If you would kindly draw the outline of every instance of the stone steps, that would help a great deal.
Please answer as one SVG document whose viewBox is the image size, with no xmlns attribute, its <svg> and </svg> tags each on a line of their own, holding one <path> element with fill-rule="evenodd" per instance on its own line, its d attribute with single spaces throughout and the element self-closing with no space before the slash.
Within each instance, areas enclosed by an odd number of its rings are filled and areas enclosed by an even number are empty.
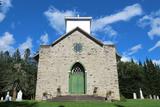
<svg viewBox="0 0 160 107">
<path fill-rule="evenodd" d="M 89 95 L 68 95 L 64 96 L 61 96 L 55 97 L 51 99 L 47 100 L 50 101 L 103 101 L 106 99 L 104 97 Z"/>
</svg>

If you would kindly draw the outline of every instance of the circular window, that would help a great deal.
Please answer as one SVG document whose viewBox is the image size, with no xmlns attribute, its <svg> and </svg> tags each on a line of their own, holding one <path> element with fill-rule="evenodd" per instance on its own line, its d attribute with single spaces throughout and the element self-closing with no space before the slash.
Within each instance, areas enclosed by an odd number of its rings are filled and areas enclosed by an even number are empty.
<svg viewBox="0 0 160 107">
<path fill-rule="evenodd" d="M 82 51 L 82 44 L 80 43 L 74 43 L 74 51 L 77 53 Z"/>
</svg>

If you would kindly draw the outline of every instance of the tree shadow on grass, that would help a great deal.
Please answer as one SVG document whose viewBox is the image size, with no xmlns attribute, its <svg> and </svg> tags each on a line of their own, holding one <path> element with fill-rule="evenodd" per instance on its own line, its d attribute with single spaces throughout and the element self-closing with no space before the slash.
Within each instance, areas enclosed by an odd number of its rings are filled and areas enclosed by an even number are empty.
<svg viewBox="0 0 160 107">
<path fill-rule="evenodd" d="M 66 107 L 63 105 L 59 105 L 61 106 L 57 106 L 60 107 Z"/>
<path fill-rule="evenodd" d="M 118 104 L 115 104 L 116 107 L 126 107 Z"/>
<path fill-rule="evenodd" d="M 1 102 L 0 105 L 0 107 L 38 107 L 37 104 L 37 102 Z"/>
</svg>

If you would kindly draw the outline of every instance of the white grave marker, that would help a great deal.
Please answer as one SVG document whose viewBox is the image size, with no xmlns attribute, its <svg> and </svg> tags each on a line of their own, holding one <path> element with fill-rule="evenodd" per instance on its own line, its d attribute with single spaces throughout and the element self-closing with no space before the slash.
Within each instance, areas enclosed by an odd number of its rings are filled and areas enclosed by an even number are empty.
<svg viewBox="0 0 160 107">
<path fill-rule="evenodd" d="M 16 101 L 22 101 L 22 96 L 23 94 L 21 90 L 20 90 L 17 95 Z"/>
<path fill-rule="evenodd" d="M 136 93 L 133 93 L 133 99 L 137 99 L 137 97 Z"/>
<path fill-rule="evenodd" d="M 3 97 L 1 97 L 1 101 L 3 101 Z"/>
<path fill-rule="evenodd" d="M 140 87 L 140 98 L 143 99 L 144 99 L 143 93 Z"/>
<path fill-rule="evenodd" d="M 153 99 L 151 94 L 150 96 L 149 94 L 149 99 Z"/>
<path fill-rule="evenodd" d="M 157 96 L 157 100 L 159 100 L 159 96 Z"/>
</svg>

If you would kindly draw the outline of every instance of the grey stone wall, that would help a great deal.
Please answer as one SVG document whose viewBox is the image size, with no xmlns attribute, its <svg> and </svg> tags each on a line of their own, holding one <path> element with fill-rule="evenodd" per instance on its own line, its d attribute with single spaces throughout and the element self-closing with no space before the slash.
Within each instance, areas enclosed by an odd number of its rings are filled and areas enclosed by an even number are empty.
<svg viewBox="0 0 160 107">
<path fill-rule="evenodd" d="M 112 96 L 113 99 L 118 100 L 120 99 L 119 93 L 118 78 L 117 71 L 116 56 L 116 52 L 115 47 L 111 45 L 107 45 L 101 46 L 92 40 L 88 38 L 78 31 L 75 31 L 64 39 L 62 40 L 58 43 L 53 46 L 41 46 L 40 49 L 39 55 L 38 72 L 37 79 L 36 96 L 36 100 L 41 100 L 42 98 L 43 93 L 46 92 L 50 94 L 54 97 L 57 95 L 57 88 L 60 87 L 61 89 L 62 95 L 69 95 L 69 73 L 71 69 L 72 65 L 74 65 L 74 63 L 79 62 L 84 66 L 87 78 L 86 81 L 87 88 L 86 93 L 88 95 L 93 95 L 93 93 L 94 87 L 98 87 L 98 88 L 97 92 L 98 96 L 102 96 L 105 97 L 107 92 L 109 91 L 113 91 Z M 73 50 L 73 44 L 75 43 L 79 43 L 83 44 L 82 51 L 83 52 L 77 53 Z"/>
</svg>

